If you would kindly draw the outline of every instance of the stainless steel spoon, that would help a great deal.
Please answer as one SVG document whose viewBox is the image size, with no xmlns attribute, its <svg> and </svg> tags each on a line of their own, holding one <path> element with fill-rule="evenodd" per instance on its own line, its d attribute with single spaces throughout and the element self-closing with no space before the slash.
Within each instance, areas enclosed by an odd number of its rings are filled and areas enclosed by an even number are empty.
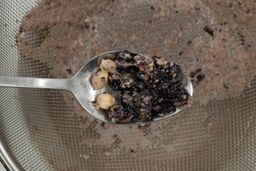
<svg viewBox="0 0 256 171">
<path fill-rule="evenodd" d="M 98 90 L 94 90 L 90 82 L 91 75 L 96 72 L 98 65 L 98 61 L 103 58 L 110 58 L 115 56 L 118 51 L 110 51 L 112 52 L 107 52 L 96 56 L 92 59 L 77 72 L 72 78 L 66 79 L 51 79 L 41 78 L 19 77 L 6 77 L 0 76 L 0 87 L 10 87 L 27 88 L 50 89 L 66 90 L 71 92 L 86 111 L 96 118 L 104 122 L 109 122 L 105 118 L 103 113 L 95 108 L 95 107 L 92 103 L 98 95 L 104 92 L 108 92 L 115 96 L 118 96 L 118 93 L 115 92 L 108 87 Z M 193 94 L 193 87 L 191 82 L 187 77 L 187 83 L 185 89 L 191 97 Z M 176 109 L 176 112 L 156 118 L 152 121 L 163 119 L 172 116 L 181 111 L 184 107 Z"/>
</svg>

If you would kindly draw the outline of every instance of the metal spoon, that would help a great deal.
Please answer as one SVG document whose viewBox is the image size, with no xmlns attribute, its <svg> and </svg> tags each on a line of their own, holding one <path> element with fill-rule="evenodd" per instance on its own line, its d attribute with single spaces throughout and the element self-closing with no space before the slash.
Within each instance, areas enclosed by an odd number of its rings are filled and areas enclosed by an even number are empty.
<svg viewBox="0 0 256 171">
<path fill-rule="evenodd" d="M 91 75 L 96 72 L 98 65 L 98 61 L 103 58 L 113 58 L 118 51 L 110 51 L 112 52 L 107 52 L 96 56 L 92 59 L 77 72 L 72 78 L 66 79 L 51 79 L 41 78 L 19 77 L 6 77 L 0 76 L 0 87 L 10 87 L 27 88 L 50 89 L 66 90 L 71 92 L 76 98 L 83 108 L 89 113 L 96 118 L 104 122 L 110 122 L 105 119 L 104 114 L 100 110 L 96 109 L 94 105 L 92 105 L 92 101 L 94 101 L 97 96 L 104 92 L 108 92 L 115 96 L 119 95 L 108 87 L 108 86 L 102 89 L 98 90 L 94 90 L 90 82 Z M 187 82 L 185 89 L 191 97 L 193 94 L 193 87 L 191 82 L 186 76 Z M 181 111 L 184 107 L 178 109 L 173 113 L 168 114 L 170 115 L 165 115 L 154 119 L 154 121 L 166 118 L 172 116 Z"/>
</svg>

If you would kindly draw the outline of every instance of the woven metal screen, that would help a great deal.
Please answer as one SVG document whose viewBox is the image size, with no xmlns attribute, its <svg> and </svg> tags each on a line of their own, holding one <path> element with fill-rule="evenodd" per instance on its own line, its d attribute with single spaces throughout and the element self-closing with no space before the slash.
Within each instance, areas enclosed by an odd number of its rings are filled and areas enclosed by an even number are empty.
<svg viewBox="0 0 256 171">
<path fill-rule="evenodd" d="M 1 0 L 0 5 L 0 76 L 23 76 L 47 78 L 67 78 L 71 76 L 94 55 L 110 50 L 125 49 L 137 52 L 162 56 L 168 58 L 180 64 L 191 78 L 193 82 L 195 94 L 193 98 L 193 106 L 170 118 L 147 125 L 113 125 L 103 124 L 93 118 L 81 108 L 76 100 L 66 91 L 7 88 L 0 88 L 0 129 L 1 141 L 6 144 L 8 151 L 23 170 L 54 170 L 123 171 L 127 170 L 138 171 L 173 171 L 238 170 L 256 170 L 256 81 L 255 77 L 256 55 L 255 47 L 256 25 L 256 2 L 251 0 L 241 1 L 235 0 L 215 1 L 199 0 L 189 1 L 167 0 L 151 0 L 125 1 L 110 0 L 106 1 L 96 0 L 43 0 L 39 1 L 27 0 Z"/>
</svg>

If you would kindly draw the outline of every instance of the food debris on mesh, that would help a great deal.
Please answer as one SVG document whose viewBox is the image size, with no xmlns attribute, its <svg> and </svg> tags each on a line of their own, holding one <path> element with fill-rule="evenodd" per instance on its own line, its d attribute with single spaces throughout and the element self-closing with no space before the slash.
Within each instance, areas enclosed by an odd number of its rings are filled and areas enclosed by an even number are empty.
<svg viewBox="0 0 256 171">
<path fill-rule="evenodd" d="M 150 121 L 157 117 L 169 114 L 175 112 L 176 109 L 187 104 L 189 99 L 189 95 L 185 88 L 187 81 L 182 71 L 180 66 L 163 58 L 155 56 L 150 58 L 137 54 L 131 53 L 127 51 L 123 51 L 115 54 L 114 59 L 103 59 L 99 65 L 99 70 L 92 76 L 91 83 L 95 90 L 108 86 L 114 91 L 119 92 L 120 96 L 118 101 L 109 92 L 105 92 L 96 98 L 96 107 L 104 111 L 107 120 L 113 123 L 144 122 Z"/>
</svg>

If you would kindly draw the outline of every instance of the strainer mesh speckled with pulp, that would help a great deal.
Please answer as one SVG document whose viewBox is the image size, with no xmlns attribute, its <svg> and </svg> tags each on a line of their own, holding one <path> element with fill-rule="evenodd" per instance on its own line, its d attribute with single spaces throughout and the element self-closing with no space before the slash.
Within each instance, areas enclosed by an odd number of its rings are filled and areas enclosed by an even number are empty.
<svg viewBox="0 0 256 171">
<path fill-rule="evenodd" d="M 66 78 L 71 76 L 94 55 L 110 50 L 127 49 L 131 51 L 162 56 L 178 62 L 193 81 L 195 92 L 192 106 L 173 117 L 144 126 L 132 125 L 105 125 L 91 117 L 82 109 L 69 92 L 53 90 L 42 90 L 15 88 L 0 88 L 0 144 L 5 152 L 0 152 L 4 160 L 22 170 L 54 170 L 123 171 L 128 170 L 137 171 L 172 171 L 238 170 L 256 170 L 256 164 L 256 82 L 255 75 L 256 58 L 255 54 L 256 16 L 256 2 L 249 0 L 245 1 L 231 0 L 218 1 L 198 0 L 190 1 L 168 0 L 109 1 L 91 0 L 86 1 L 44 0 L 37 2 L 33 0 L 1 0 L 0 8 L 0 76 L 24 76 L 45 78 L 49 77 Z"/>
</svg>

